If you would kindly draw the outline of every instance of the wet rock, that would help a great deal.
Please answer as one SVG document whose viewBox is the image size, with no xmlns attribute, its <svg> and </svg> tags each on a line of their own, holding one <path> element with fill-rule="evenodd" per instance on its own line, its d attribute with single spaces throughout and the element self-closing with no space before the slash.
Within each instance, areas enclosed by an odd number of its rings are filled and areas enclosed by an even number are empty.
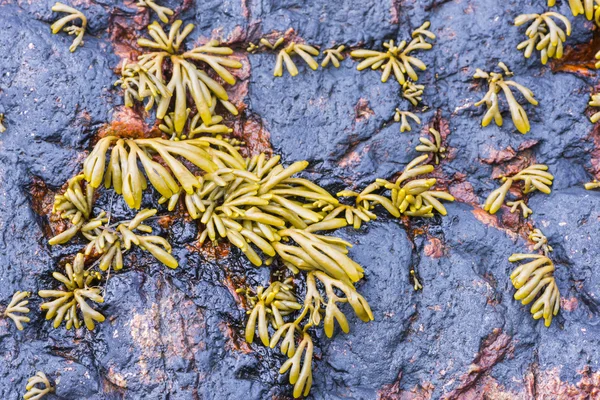
<svg viewBox="0 0 600 400">
<path fill-rule="evenodd" d="M 323 49 L 341 44 L 379 49 L 385 39 L 403 40 L 427 19 L 437 37 L 433 50 L 418 55 L 429 67 L 418 76 L 426 88 L 419 111 L 423 124 L 401 134 L 393 118 L 395 108 L 414 110 L 393 79 L 381 84 L 379 71 L 356 71 L 356 61 L 346 58 L 339 69 L 311 70 L 299 59 L 299 76 L 272 77 L 276 54 L 267 52 L 248 55 L 249 72 L 238 100 L 246 105 L 238 128 L 252 151 L 272 149 L 288 163 L 305 159 L 311 163 L 305 174 L 333 192 L 346 188 L 359 189 L 379 177 L 390 178 L 419 153 L 413 149 L 429 126 L 442 127 L 449 154 L 435 173 L 460 201 L 448 206 L 448 216 L 424 221 L 396 221 L 384 216 L 357 231 L 347 228 L 337 232 L 355 245 L 349 254 L 365 267 L 366 277 L 358 286 L 373 308 L 375 321 L 365 324 L 349 314 L 350 334 L 336 331 L 332 340 L 317 332 L 312 399 L 510 398 L 594 396 L 598 391 L 598 327 L 600 279 L 597 272 L 600 196 L 581 187 L 595 169 L 598 140 L 584 113 L 591 89 L 597 82 L 586 58 L 597 46 L 589 21 L 573 17 L 564 1 L 556 8 L 574 23 L 563 61 L 541 65 L 537 54 L 526 60 L 516 48 L 525 31 L 511 23 L 518 14 L 546 10 L 540 2 L 492 1 L 360 2 L 166 1 L 182 20 L 197 24 L 189 43 L 218 37 L 241 51 L 247 42 L 286 32 Z M 236 287 L 269 283 L 270 270 L 253 268 L 238 251 L 226 245 L 197 247 L 198 227 L 181 215 L 152 225 L 158 233 L 169 238 L 180 267 L 168 270 L 139 249 L 127 254 L 124 271 L 111 275 L 106 286 L 106 302 L 97 308 L 108 318 L 93 331 L 53 329 L 39 310 L 40 299 L 31 297 L 31 322 L 19 333 L 8 320 L 0 320 L 0 399 L 22 397 L 27 378 L 42 369 L 57 384 L 56 398 L 72 399 L 157 398 L 185 399 L 292 398 L 287 376 L 277 374 L 284 359 L 277 351 L 243 342 L 244 311 Z M 50 249 L 46 244 L 52 230 L 31 189 L 39 179 L 51 195 L 79 169 L 98 132 L 128 134 L 153 127 L 152 116 L 120 109 L 121 95 L 112 87 L 119 60 L 135 52 L 135 38 L 141 25 L 157 18 L 130 2 L 85 0 L 73 4 L 88 16 L 89 28 L 82 47 L 70 54 L 71 35 L 52 35 L 49 26 L 59 15 L 49 11 L 54 1 L 0 0 L 0 55 L 0 104 L 8 129 L 0 139 L 0 304 L 6 304 L 15 290 L 36 291 L 56 285 L 50 273 L 81 248 L 81 243 Z M 530 317 L 529 308 L 513 300 L 508 255 L 531 248 L 524 236 L 532 224 L 549 237 L 561 299 L 561 312 L 548 330 Z M 491 70 L 502 60 L 515 72 L 515 80 L 531 88 L 541 104 L 525 106 L 533 129 L 525 137 L 517 132 L 505 111 L 503 127 L 480 128 L 484 107 L 473 106 L 486 92 L 485 84 L 471 79 L 476 68 Z M 491 177 L 533 162 L 546 163 L 556 178 L 551 196 L 535 193 L 526 199 L 534 212 L 527 223 L 504 208 L 492 217 L 477 206 L 500 183 Z M 98 209 L 110 209 L 115 218 L 126 219 L 134 215 L 119 197 L 104 191 L 96 203 Z M 423 291 L 413 291 L 412 267 L 423 285 Z M 148 191 L 143 206 L 155 204 L 158 196 Z"/>
</svg>

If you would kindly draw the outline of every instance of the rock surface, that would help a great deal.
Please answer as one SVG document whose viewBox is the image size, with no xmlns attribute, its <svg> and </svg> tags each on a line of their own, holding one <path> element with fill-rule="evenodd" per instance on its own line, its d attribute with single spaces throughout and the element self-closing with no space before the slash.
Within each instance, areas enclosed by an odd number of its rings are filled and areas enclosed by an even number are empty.
<svg viewBox="0 0 600 400">
<path fill-rule="evenodd" d="M 350 317 L 351 334 L 336 333 L 332 339 L 317 334 L 312 398 L 319 399 L 539 399 L 596 398 L 600 389 L 600 272 L 596 271 L 600 257 L 600 194 L 582 189 L 598 170 L 599 134 L 584 114 L 589 93 L 597 83 L 592 57 L 598 46 L 591 24 L 581 17 L 573 18 L 565 1 L 556 8 L 574 23 L 563 60 L 542 66 L 537 54 L 526 60 L 516 48 L 525 33 L 510 22 L 519 14 L 546 11 L 545 1 L 368 1 L 167 0 L 181 18 L 198 26 L 192 39 L 218 38 L 241 50 L 261 36 L 289 30 L 310 44 L 379 47 L 384 39 L 403 40 L 426 19 L 437 36 L 434 48 L 420 57 L 429 65 L 418 81 L 425 84 L 423 125 L 401 134 L 392 117 L 396 107 L 411 109 L 394 80 L 381 84 L 379 71 L 356 71 L 356 62 L 347 58 L 338 69 L 312 71 L 302 64 L 298 77 L 273 78 L 274 53 L 247 55 L 240 101 L 247 106 L 239 122 L 250 146 L 270 147 L 286 161 L 310 160 L 309 176 L 334 193 L 343 188 L 360 188 L 378 177 L 390 177 L 417 155 L 413 148 L 430 125 L 441 129 L 450 154 L 437 171 L 441 181 L 458 198 L 445 216 L 405 223 L 383 217 L 357 231 L 347 228 L 337 233 L 355 245 L 349 254 L 367 269 L 360 290 L 370 302 L 376 319 L 368 325 Z M 224 246 L 209 251 L 193 248 L 198 229 L 188 221 L 174 220 L 171 225 L 154 227 L 171 242 L 181 266 L 172 272 L 139 251 L 129 254 L 125 271 L 110 277 L 101 311 L 109 318 L 92 332 L 52 329 L 39 310 L 40 299 L 31 297 L 32 320 L 21 333 L 7 320 L 0 319 L 0 399 L 21 399 L 27 378 L 40 369 L 58 384 L 54 399 L 291 399 L 287 377 L 277 374 L 283 359 L 277 352 L 243 342 L 244 311 L 234 290 L 242 284 L 267 284 L 270 271 L 253 268 L 239 253 Z M 49 24 L 58 17 L 49 10 L 55 1 L 0 0 L 0 105 L 8 129 L 0 138 L 0 304 L 6 304 L 16 290 L 36 291 L 53 285 L 51 274 L 64 256 L 78 251 L 78 245 L 49 248 L 48 199 L 78 170 L 98 131 L 144 121 L 127 122 L 113 71 L 126 54 L 136 50 L 127 34 L 136 34 L 150 19 L 131 2 L 88 0 L 71 2 L 88 16 L 90 23 L 84 46 L 70 54 L 71 36 L 50 34 Z M 553 247 L 557 281 L 563 298 L 561 311 L 549 329 L 531 318 L 528 308 L 512 300 L 510 253 L 528 251 L 526 233 L 532 224 L 544 231 Z M 472 105 L 484 95 L 486 87 L 471 80 L 475 67 L 490 71 L 502 60 L 515 72 L 515 80 L 531 88 L 541 105 L 525 107 L 533 129 L 527 135 L 518 134 L 506 112 L 504 127 L 480 127 L 483 109 Z M 535 213 L 525 222 L 504 208 L 495 216 L 489 216 L 478 206 L 499 183 L 490 179 L 514 165 L 545 162 L 556 177 L 552 195 L 533 194 L 528 203 Z M 122 219 L 132 215 L 121 199 L 107 194 L 97 204 Z M 415 293 L 408 272 L 415 267 L 425 288 Z M 158 198 L 149 193 L 143 200 L 149 204 Z"/>
</svg>

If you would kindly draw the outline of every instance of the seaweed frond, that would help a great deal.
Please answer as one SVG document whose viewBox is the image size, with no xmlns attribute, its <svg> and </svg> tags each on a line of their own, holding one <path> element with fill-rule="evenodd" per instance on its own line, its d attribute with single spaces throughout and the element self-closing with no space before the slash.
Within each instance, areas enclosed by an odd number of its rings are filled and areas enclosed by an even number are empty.
<svg viewBox="0 0 600 400">
<path fill-rule="evenodd" d="M 596 0 L 569 0 L 569 6 L 573 16 L 583 15 L 589 20 L 594 20 L 597 26 L 600 26 L 600 1 Z M 555 0 L 548 0 L 548 6 L 551 7 L 555 5 Z"/>
<path fill-rule="evenodd" d="M 412 80 L 408 79 L 402 86 L 403 91 L 402 96 L 411 102 L 412 106 L 417 106 L 420 101 L 422 101 L 422 96 L 425 86 L 423 85 L 419 85 L 415 84 Z"/>
<path fill-rule="evenodd" d="M 402 41 L 396 46 L 393 39 L 383 43 L 384 51 L 380 51 L 364 49 L 355 50 L 350 53 L 351 57 L 364 59 L 356 68 L 360 71 L 369 68 L 374 70 L 381 69 L 382 73 L 381 81 L 386 82 L 392 73 L 401 86 L 406 82 L 406 75 L 415 82 L 419 79 L 414 67 L 421 70 L 426 70 L 426 64 L 411 53 L 421 50 L 428 50 L 432 48 L 432 44 L 427 41 L 427 39 L 435 40 L 435 35 L 428 30 L 431 22 L 427 21 L 420 27 L 412 32 L 412 39 L 409 43 Z"/>
<path fill-rule="evenodd" d="M 280 37 L 273 43 L 272 43 L 267 39 L 265 38 L 261 38 L 259 43 L 265 47 L 266 47 L 271 50 L 274 50 L 284 43 L 285 40 L 284 37 Z"/>
<path fill-rule="evenodd" d="M 597 94 L 591 94 L 591 99 L 588 104 L 589 106 L 594 107 L 600 107 L 600 93 L 595 93 Z M 591 122 L 594 123 L 598 122 L 600 119 L 600 111 L 598 111 L 591 116 L 590 119 Z"/>
<path fill-rule="evenodd" d="M 442 146 L 442 139 L 440 133 L 436 130 L 430 127 L 429 131 L 432 135 L 434 139 L 434 143 L 428 138 L 419 138 L 421 145 L 415 146 L 417 151 L 421 152 L 432 153 L 435 164 L 439 164 L 440 159 L 446 158 L 446 148 Z"/>
<path fill-rule="evenodd" d="M 295 53 L 300 56 L 312 70 L 317 70 L 319 65 L 314 58 L 319 55 L 319 50 L 312 46 L 306 44 L 291 42 L 278 53 L 274 70 L 274 77 L 281 77 L 283 74 L 283 69 L 284 65 L 291 76 L 295 76 L 298 74 L 298 70 L 292 58 Z"/>
<path fill-rule="evenodd" d="M 337 194 L 341 197 L 355 197 L 356 204 L 354 210 L 362 221 L 366 222 L 376 217 L 371 211 L 376 205 L 381 205 L 393 216 L 398 218 L 402 215 L 413 217 L 433 217 L 434 210 L 444 216 L 448 212 L 440 200 L 454 201 L 454 197 L 445 191 L 431 190 L 438 181 L 434 178 L 426 178 L 421 176 L 431 173 L 434 169 L 433 165 L 426 164 L 429 155 L 422 155 L 411 161 L 394 183 L 383 179 L 378 179 L 373 183 L 369 185 L 360 193 L 347 190 Z M 326 220 L 341 213 L 340 206 L 330 212 Z M 382 191 L 389 191 L 389 197 L 385 196 L 385 193 L 377 194 Z M 354 223 L 356 218 L 350 218 Z M 348 210 L 345 217 L 348 218 Z"/>
<path fill-rule="evenodd" d="M 394 116 L 394 121 L 401 122 L 400 132 L 411 131 L 411 127 L 407 119 L 410 118 L 418 124 L 421 124 L 421 120 L 414 113 L 407 111 L 402 111 L 397 107 Z"/>
<path fill-rule="evenodd" d="M 96 219 L 90 220 L 93 206 L 94 196 L 94 189 L 89 183 L 82 187 L 82 182 L 85 176 L 81 174 L 69 179 L 67 188 L 63 194 L 55 196 L 52 212 L 59 215 L 62 218 L 70 221 L 71 227 L 60 233 L 49 240 L 50 245 L 64 244 L 71 240 L 81 229 L 88 221 L 94 223 Z"/>
<path fill-rule="evenodd" d="M 22 323 L 26 323 L 30 322 L 30 318 L 25 315 L 20 314 L 27 314 L 31 311 L 26 307 L 30 301 L 26 300 L 30 295 L 30 292 L 24 292 L 18 291 L 14 293 L 10 302 L 6 307 L 3 313 L 4 317 L 7 317 L 12 319 L 15 325 L 18 330 L 23 330 L 23 327 Z"/>
<path fill-rule="evenodd" d="M 418 278 L 414 269 L 411 269 L 410 272 L 410 276 L 413 280 L 413 287 L 415 291 L 421 290 L 424 288 L 418 279 Z"/>
<path fill-rule="evenodd" d="M 154 0 L 138 0 L 137 6 L 141 8 L 149 8 L 153 10 L 158 16 L 160 20 L 164 23 L 169 23 L 169 17 L 173 15 L 174 11 L 167 7 L 161 6 L 157 4 Z"/>
<path fill-rule="evenodd" d="M 524 97 L 528 102 L 534 105 L 539 103 L 535 100 L 533 92 L 524 86 L 511 80 L 504 80 L 505 77 L 514 75 L 508 69 L 504 63 L 498 64 L 504 73 L 486 72 L 476 68 L 475 79 L 486 79 L 489 86 L 486 95 L 474 106 L 486 105 L 487 111 L 482 120 L 482 126 L 487 126 L 493 119 L 497 126 L 502 126 L 503 120 L 500 112 L 498 92 L 503 92 L 507 101 L 513 122 L 518 131 L 524 134 L 530 130 L 530 126 L 527 115 L 522 107 L 515 98 L 510 87 L 516 88 Z"/>
<path fill-rule="evenodd" d="M 544 255 L 548 256 L 549 253 L 553 251 L 553 248 L 549 245 L 546 237 L 541 230 L 536 228 L 527 237 L 535 243 L 534 250 L 538 250 L 541 249 Z"/>
<path fill-rule="evenodd" d="M 53 277 L 63 284 L 64 290 L 39 290 L 38 295 L 43 298 L 55 298 L 55 300 L 41 304 L 41 310 L 47 310 L 46 320 L 54 319 L 53 327 L 57 329 L 64 320 L 67 328 L 68 329 L 81 327 L 80 312 L 88 330 L 93 330 L 95 326 L 95 322 L 102 322 L 106 319 L 102 314 L 95 310 L 88 304 L 86 300 L 90 300 L 97 303 L 103 303 L 104 299 L 101 294 L 101 289 L 93 284 L 101 280 L 99 273 L 95 272 L 86 271 L 84 267 L 85 260 L 83 253 L 78 253 L 75 258 L 73 265 L 67 263 L 65 269 L 66 276 L 59 272 L 54 272 Z"/>
<path fill-rule="evenodd" d="M 28 379 L 26 387 L 26 392 L 23 397 L 24 400 L 39 400 L 43 398 L 46 394 L 51 393 L 55 391 L 55 387 L 52 386 L 46 375 L 43 372 L 39 371 L 36 374 Z"/>
<path fill-rule="evenodd" d="M 190 95 L 203 122 L 207 126 L 213 125 L 214 98 L 224 102 L 227 110 L 237 116 L 237 110 L 228 100 L 228 94 L 222 85 L 194 63 L 199 62 L 210 67 L 224 81 L 229 84 L 234 84 L 236 79 L 227 68 L 237 69 L 242 67 L 242 63 L 229 56 L 234 53 L 231 48 L 222 46 L 214 39 L 205 44 L 187 51 L 180 51 L 184 40 L 194 29 L 194 24 L 188 24 L 182 29 L 182 21 L 178 20 L 171 25 L 168 35 L 156 21 L 148 26 L 148 32 L 152 39 L 142 38 L 137 41 L 141 47 L 152 49 L 151 52 L 140 55 L 135 63 L 123 62 L 121 77 L 114 85 L 120 85 L 124 92 L 124 101 L 126 106 L 132 106 L 134 102 L 147 100 L 145 107 L 148 111 L 156 105 L 156 115 L 158 119 L 164 119 L 173 103 L 173 127 L 179 136 L 183 131 L 188 117 L 187 96 Z M 170 78 L 163 73 L 168 63 L 171 67 Z"/>
<path fill-rule="evenodd" d="M 520 26 L 528 22 L 532 21 L 526 32 L 528 39 L 520 43 L 516 48 L 524 51 L 525 58 L 529 58 L 534 49 L 540 51 L 541 60 L 542 64 L 546 64 L 549 58 L 561 59 L 563 55 L 563 44 L 571 33 L 571 25 L 568 19 L 561 14 L 554 12 L 549 12 L 542 14 L 523 14 L 518 16 L 514 22 L 516 26 Z M 565 25 L 565 31 L 557 25 L 553 18 L 560 20 Z"/>
<path fill-rule="evenodd" d="M 343 61 L 344 57 L 342 53 L 345 49 L 345 45 L 341 45 L 335 49 L 334 48 L 330 49 L 324 50 L 325 57 L 321 64 L 322 69 L 326 67 L 331 63 L 335 68 L 339 68 L 340 64 L 339 61 Z"/>
<path fill-rule="evenodd" d="M 51 30 L 53 34 L 56 34 L 62 30 L 70 35 L 76 35 L 74 40 L 69 49 L 72 53 L 76 50 L 78 46 L 83 45 L 83 39 L 87 25 L 87 19 L 84 14 L 76 9 L 59 2 L 58 2 L 50 9 L 55 12 L 60 12 L 70 14 L 63 17 L 51 25 Z M 77 19 L 81 19 L 81 26 L 72 25 L 65 27 L 66 24 Z"/>
<path fill-rule="evenodd" d="M 0 133 L 4 133 L 6 130 L 6 128 L 4 124 L 5 115 L 2 113 L 0 113 Z"/>
<path fill-rule="evenodd" d="M 247 47 L 246 50 L 246 51 L 250 53 L 254 53 L 259 49 L 259 45 L 254 44 L 256 43 L 250 42 L 249 42 Z"/>
<path fill-rule="evenodd" d="M 584 186 L 586 190 L 591 190 L 595 189 L 600 188 L 600 181 L 599 181 L 595 179 L 590 182 L 585 183 Z"/>
<path fill-rule="evenodd" d="M 306 332 L 301 333 L 302 339 L 295 352 L 282 366 L 279 372 L 283 374 L 290 370 L 289 379 L 290 384 L 294 384 L 293 394 L 294 398 L 308 395 L 312 386 L 312 370 L 313 344 L 311 336 Z M 302 360 L 302 354 L 304 354 L 304 358 Z"/>
<path fill-rule="evenodd" d="M 532 254 L 514 254 L 509 257 L 509 262 L 533 260 L 519 266 L 511 273 L 510 278 L 514 286 L 517 291 L 514 296 L 515 300 L 520 300 L 523 305 L 527 305 L 537 298 L 531 307 L 531 312 L 534 319 L 544 318 L 545 326 L 549 327 L 552 321 L 553 316 L 557 315 L 560 308 L 560 294 L 553 275 L 555 269 L 554 265 L 550 259 L 544 255 Z"/>
<path fill-rule="evenodd" d="M 509 177 L 503 175 L 499 177 L 504 183 L 501 187 L 493 191 L 487 198 L 483 208 L 491 214 L 495 214 L 501 207 L 504 203 L 505 198 L 513 184 L 517 182 L 523 182 L 523 193 L 527 194 L 537 190 L 546 194 L 551 194 L 551 186 L 554 178 L 552 174 L 548 172 L 548 166 L 543 164 L 534 164 L 522 170 L 513 176 Z M 512 203 L 510 204 L 515 211 L 518 203 Z M 524 217 L 528 217 L 525 214 L 526 210 L 523 208 Z M 529 213 L 532 211 L 528 207 Z"/>
<path fill-rule="evenodd" d="M 283 318 L 301 309 L 302 305 L 298 303 L 291 285 L 293 279 L 288 279 L 284 282 L 276 281 L 270 284 L 266 289 L 260 285 L 256 290 L 248 290 L 245 292 L 247 301 L 253 310 L 248 311 L 249 316 L 245 330 L 245 338 L 247 343 L 253 343 L 255 334 L 258 329 L 259 336 L 263 345 L 268 346 L 270 342 L 269 333 L 269 326 L 276 330 L 285 324 Z"/>
<path fill-rule="evenodd" d="M 259 286 L 256 290 L 237 290 L 238 294 L 245 291 L 247 300 L 251 307 L 245 333 L 247 342 L 252 343 L 257 330 L 263 345 L 273 348 L 279 345 L 281 353 L 287 356 L 288 360 L 279 368 L 282 375 L 289 371 L 289 382 L 294 385 L 293 394 L 295 398 L 308 395 L 312 384 L 312 370 L 313 344 L 308 329 L 322 325 L 327 337 L 332 337 L 336 323 L 344 333 L 349 333 L 349 325 L 346 317 L 339 307 L 340 304 L 349 303 L 356 315 L 364 322 L 373 321 L 373 314 L 366 300 L 359 294 L 351 283 L 331 277 L 327 272 L 314 269 L 307 274 L 305 299 L 301 305 L 298 301 L 291 285 L 292 280 L 288 279 L 284 282 L 275 281 L 265 289 Z M 305 258 L 307 265 L 317 263 L 319 259 L 310 251 L 304 255 L 290 251 L 286 260 L 295 257 L 299 259 Z M 323 288 L 325 294 L 321 293 L 319 287 Z M 268 334 L 271 327 L 274 333 Z M 298 337 L 301 343 L 296 345 Z M 331 253 L 326 253 L 333 257 Z"/>
<path fill-rule="evenodd" d="M 224 119 L 220 116 L 215 114 L 214 109 L 218 101 L 228 109 L 231 105 L 237 114 L 237 111 L 233 105 L 227 101 L 222 100 L 218 100 L 213 96 L 213 102 L 210 109 L 212 117 L 211 125 L 206 125 L 201 119 L 199 114 L 196 114 L 193 118 L 189 119 L 188 128 L 186 131 L 178 133 L 175 128 L 174 121 L 175 116 L 174 113 L 170 113 L 163 118 L 163 123 L 159 125 L 159 129 L 166 134 L 171 136 L 170 139 L 175 141 L 189 139 L 193 139 L 196 135 L 207 134 L 214 135 L 229 134 L 233 132 L 233 129 L 221 123 Z M 188 107 L 187 113 L 188 115 L 192 112 Z"/>
<path fill-rule="evenodd" d="M 516 201 L 510 201 L 506 202 L 507 206 L 511 207 L 510 212 L 511 213 L 515 213 L 520 207 L 523 217 L 524 218 L 529 218 L 527 217 L 533 213 L 533 212 L 526 204 L 523 200 L 518 200 Z"/>
</svg>

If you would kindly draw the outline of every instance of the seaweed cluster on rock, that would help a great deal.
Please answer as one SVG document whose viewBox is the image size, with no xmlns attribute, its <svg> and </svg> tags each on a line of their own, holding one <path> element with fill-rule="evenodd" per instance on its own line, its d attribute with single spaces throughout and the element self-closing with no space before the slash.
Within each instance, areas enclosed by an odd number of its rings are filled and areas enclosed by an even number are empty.
<svg viewBox="0 0 600 400">
<path fill-rule="evenodd" d="M 516 99 L 510 87 L 517 89 L 530 104 L 537 105 L 538 103 L 532 91 L 526 87 L 512 80 L 504 79 L 514 75 L 504 63 L 500 62 L 498 65 L 503 72 L 486 72 L 477 68 L 473 78 L 478 79 L 485 79 L 488 85 L 488 89 L 485 96 L 478 102 L 474 104 L 475 106 L 486 105 L 487 110 L 482 120 L 481 126 L 485 127 L 493 121 L 499 126 L 503 126 L 503 120 L 500 108 L 500 91 L 504 94 L 510 111 L 512 120 L 518 131 L 524 134 L 530 130 L 530 124 L 526 112 Z"/>
<path fill-rule="evenodd" d="M 515 300 L 519 300 L 523 305 L 527 305 L 533 302 L 530 310 L 533 318 L 538 319 L 544 318 L 544 326 L 549 327 L 552 321 L 553 317 L 557 315 L 560 309 L 560 293 L 554 277 L 555 266 L 547 254 L 552 251 L 552 247 L 548 245 L 548 240 L 539 229 L 534 229 L 530 234 L 529 238 L 535 243 L 534 250 L 542 250 L 543 254 L 528 254 L 518 253 L 514 254 L 509 257 L 509 262 L 516 262 L 525 261 L 525 263 L 521 264 L 512 271 L 510 278 L 513 285 L 517 290 L 514 295 Z"/>
<path fill-rule="evenodd" d="M 378 210 L 385 210 L 393 217 L 431 217 L 448 213 L 442 202 L 455 200 L 450 194 L 437 188 L 428 153 L 417 157 L 394 179 L 378 179 L 360 191 L 344 190 L 334 195 L 300 174 L 309 166 L 305 160 L 284 164 L 280 157 L 263 153 L 245 156 L 239 151 L 245 144 L 233 135 L 220 113 L 225 110 L 236 116 L 238 111 L 229 99 L 224 83 L 232 85 L 237 81 L 229 69 L 242 68 L 232 49 L 213 41 L 184 51 L 184 41 L 195 27 L 177 20 L 167 29 L 156 21 L 148 26 L 148 38 L 140 38 L 137 45 L 148 50 L 132 61 L 124 59 L 116 85 L 122 88 L 125 106 L 132 107 L 139 101 L 160 120 L 160 136 L 137 138 L 108 135 L 99 138 L 83 163 L 82 171 L 71 178 L 55 197 L 52 211 L 57 217 L 54 235 L 48 240 L 51 247 L 68 244 L 81 247 L 64 266 L 52 273 L 57 285 L 37 292 L 45 301 L 41 306 L 55 329 L 64 323 L 67 329 L 85 327 L 90 331 L 107 318 L 99 307 L 105 302 L 104 286 L 110 273 L 117 273 L 126 268 L 125 253 L 135 247 L 148 252 L 167 267 L 176 268 L 178 263 L 166 238 L 153 233 L 152 221 L 158 217 L 158 204 L 168 213 L 181 208 L 200 228 L 197 244 L 226 242 L 236 248 L 255 266 L 274 266 L 279 272 L 267 287 L 241 289 L 250 308 L 245 337 L 252 344 L 256 330 L 264 346 L 279 347 L 289 358 L 281 367 L 280 373 L 288 373 L 295 397 L 308 394 L 312 385 L 313 335 L 322 326 L 327 337 L 332 337 L 336 324 L 346 334 L 351 328 L 339 305 L 349 303 L 358 317 L 365 322 L 373 320 L 373 313 L 358 287 L 365 274 L 364 268 L 349 257 L 350 243 L 330 233 L 348 225 L 357 228 L 377 218 Z M 409 53 L 432 46 L 425 39 L 434 39 L 427 23 L 414 32 L 412 42 L 388 47 L 395 59 L 382 69 L 418 79 L 411 65 L 424 69 L 424 64 Z M 292 76 L 299 73 L 291 57 L 297 55 L 316 70 L 318 50 L 299 41 L 280 38 L 274 43 L 261 39 L 260 46 L 273 50 L 280 47 L 274 75 L 282 75 L 284 66 Z M 123 203 L 137 212 L 132 219 L 117 220 L 111 210 L 102 210 L 94 203 L 103 190 L 122 196 Z M 17 293 L 5 313 L 20 328 L 27 321 L 27 294 Z M 437 164 L 444 153 L 440 135 L 433 131 L 434 142 L 423 139 L 420 151 L 431 153 Z M 174 12 L 150 0 L 139 0 L 138 7 L 153 9 L 164 23 Z M 339 66 L 345 46 L 327 50 L 321 66 Z M 141 209 L 144 192 L 151 190 L 160 194 L 156 207 Z M 419 87 L 411 83 L 411 99 L 420 99 Z M 298 286 L 307 287 L 304 294 L 297 293 Z M 44 383 L 40 375 L 34 382 Z"/>
<path fill-rule="evenodd" d="M 550 194 L 554 176 L 548 170 L 548 166 L 541 164 L 533 164 L 513 175 L 509 176 L 502 175 L 498 177 L 504 183 L 501 187 L 491 192 L 487 198 L 483 206 L 484 210 L 494 214 L 501 208 L 508 193 L 515 183 L 522 182 L 523 186 L 522 193 L 527 194 L 537 190 L 545 194 Z M 519 205 L 522 210 L 524 218 L 527 218 L 532 212 L 521 199 L 520 201 L 508 202 L 507 205 L 512 206 L 511 213 L 515 212 Z"/>
</svg>

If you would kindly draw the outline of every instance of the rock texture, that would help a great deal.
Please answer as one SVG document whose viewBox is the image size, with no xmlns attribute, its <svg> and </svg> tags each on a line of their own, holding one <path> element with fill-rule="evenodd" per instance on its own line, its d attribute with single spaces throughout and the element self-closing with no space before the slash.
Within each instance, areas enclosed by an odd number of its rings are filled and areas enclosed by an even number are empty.
<svg viewBox="0 0 600 400">
<path fill-rule="evenodd" d="M 450 154 L 435 173 L 457 199 L 447 217 L 399 222 L 383 217 L 357 231 L 347 228 L 338 233 L 355 245 L 350 254 L 367 269 L 360 289 L 372 306 L 376 321 L 366 324 L 350 317 L 351 334 L 317 335 L 312 399 L 596 399 L 600 389 L 600 274 L 599 270 L 600 193 L 584 191 L 582 184 L 599 172 L 600 135 L 584 115 L 589 94 L 597 83 L 592 57 L 599 45 L 591 23 L 571 15 L 566 1 L 556 8 L 571 19 L 574 28 L 563 59 L 541 66 L 537 54 L 527 61 L 516 48 L 525 32 L 510 23 L 518 14 L 546 11 L 545 2 L 532 0 L 378 1 L 166 0 L 179 17 L 198 26 L 191 39 L 219 38 L 238 49 L 245 66 L 233 98 L 244 110 L 235 128 L 253 150 L 271 150 L 288 162 L 307 159 L 311 164 L 308 175 L 333 193 L 343 188 L 360 188 L 377 177 L 391 177 L 416 155 L 414 147 L 430 125 L 441 130 Z M 239 253 L 226 247 L 195 249 L 197 229 L 189 220 L 164 218 L 154 227 L 172 243 L 181 267 L 170 271 L 143 253 L 132 252 L 127 259 L 128 269 L 109 278 L 102 312 L 109 318 L 92 332 L 53 330 L 39 310 L 40 299 L 32 297 L 32 322 L 20 333 L 6 320 L 0 319 L 0 399 L 18 399 L 23 395 L 26 379 L 40 369 L 58 384 L 54 399 L 289 399 L 292 389 L 277 371 L 283 360 L 277 352 L 243 342 L 244 311 L 234 290 L 244 284 L 267 284 L 270 271 L 253 268 Z M 53 1 L 0 0 L 0 111 L 5 113 L 7 130 L 0 138 L 0 304 L 6 304 L 15 290 L 36 291 L 53 285 L 51 273 L 78 245 L 50 248 L 51 225 L 48 217 L 53 194 L 77 171 L 100 130 L 123 132 L 152 128 L 153 117 L 122 109 L 114 72 L 122 58 L 136 54 L 135 37 L 150 19 L 148 12 L 139 12 L 133 1 L 83 0 L 70 2 L 86 14 L 90 22 L 84 46 L 69 54 L 70 36 L 50 34 Z M 426 19 L 437 37 L 433 50 L 421 54 L 428 67 L 418 81 L 425 84 L 423 126 L 401 134 L 392 117 L 395 108 L 412 109 L 393 80 L 381 84 L 378 71 L 356 71 L 356 62 L 346 58 L 340 68 L 312 71 L 302 64 L 299 76 L 273 79 L 274 53 L 243 54 L 244 45 L 265 35 L 287 32 L 325 49 L 336 45 L 378 47 L 386 39 L 403 40 Z M 544 231 L 555 250 L 556 276 L 563 299 L 561 312 L 548 330 L 530 317 L 529 310 L 512 299 L 509 254 L 528 250 L 526 235 L 532 224 Z M 515 80 L 533 89 L 540 106 L 526 106 L 532 128 L 527 135 L 518 134 L 506 112 L 504 128 L 479 126 L 484 110 L 473 106 L 484 94 L 486 88 L 470 79 L 476 68 L 491 70 L 501 60 L 515 72 Z M 528 203 L 535 213 L 526 222 L 504 209 L 490 217 L 479 206 L 497 183 L 489 177 L 533 161 L 547 164 L 556 177 L 552 195 L 533 194 Z M 106 194 L 97 203 L 120 219 L 132 215 L 120 198 Z M 415 293 L 409 273 L 415 267 L 424 289 Z M 158 198 L 149 192 L 144 200 L 148 205 Z"/>
</svg>

